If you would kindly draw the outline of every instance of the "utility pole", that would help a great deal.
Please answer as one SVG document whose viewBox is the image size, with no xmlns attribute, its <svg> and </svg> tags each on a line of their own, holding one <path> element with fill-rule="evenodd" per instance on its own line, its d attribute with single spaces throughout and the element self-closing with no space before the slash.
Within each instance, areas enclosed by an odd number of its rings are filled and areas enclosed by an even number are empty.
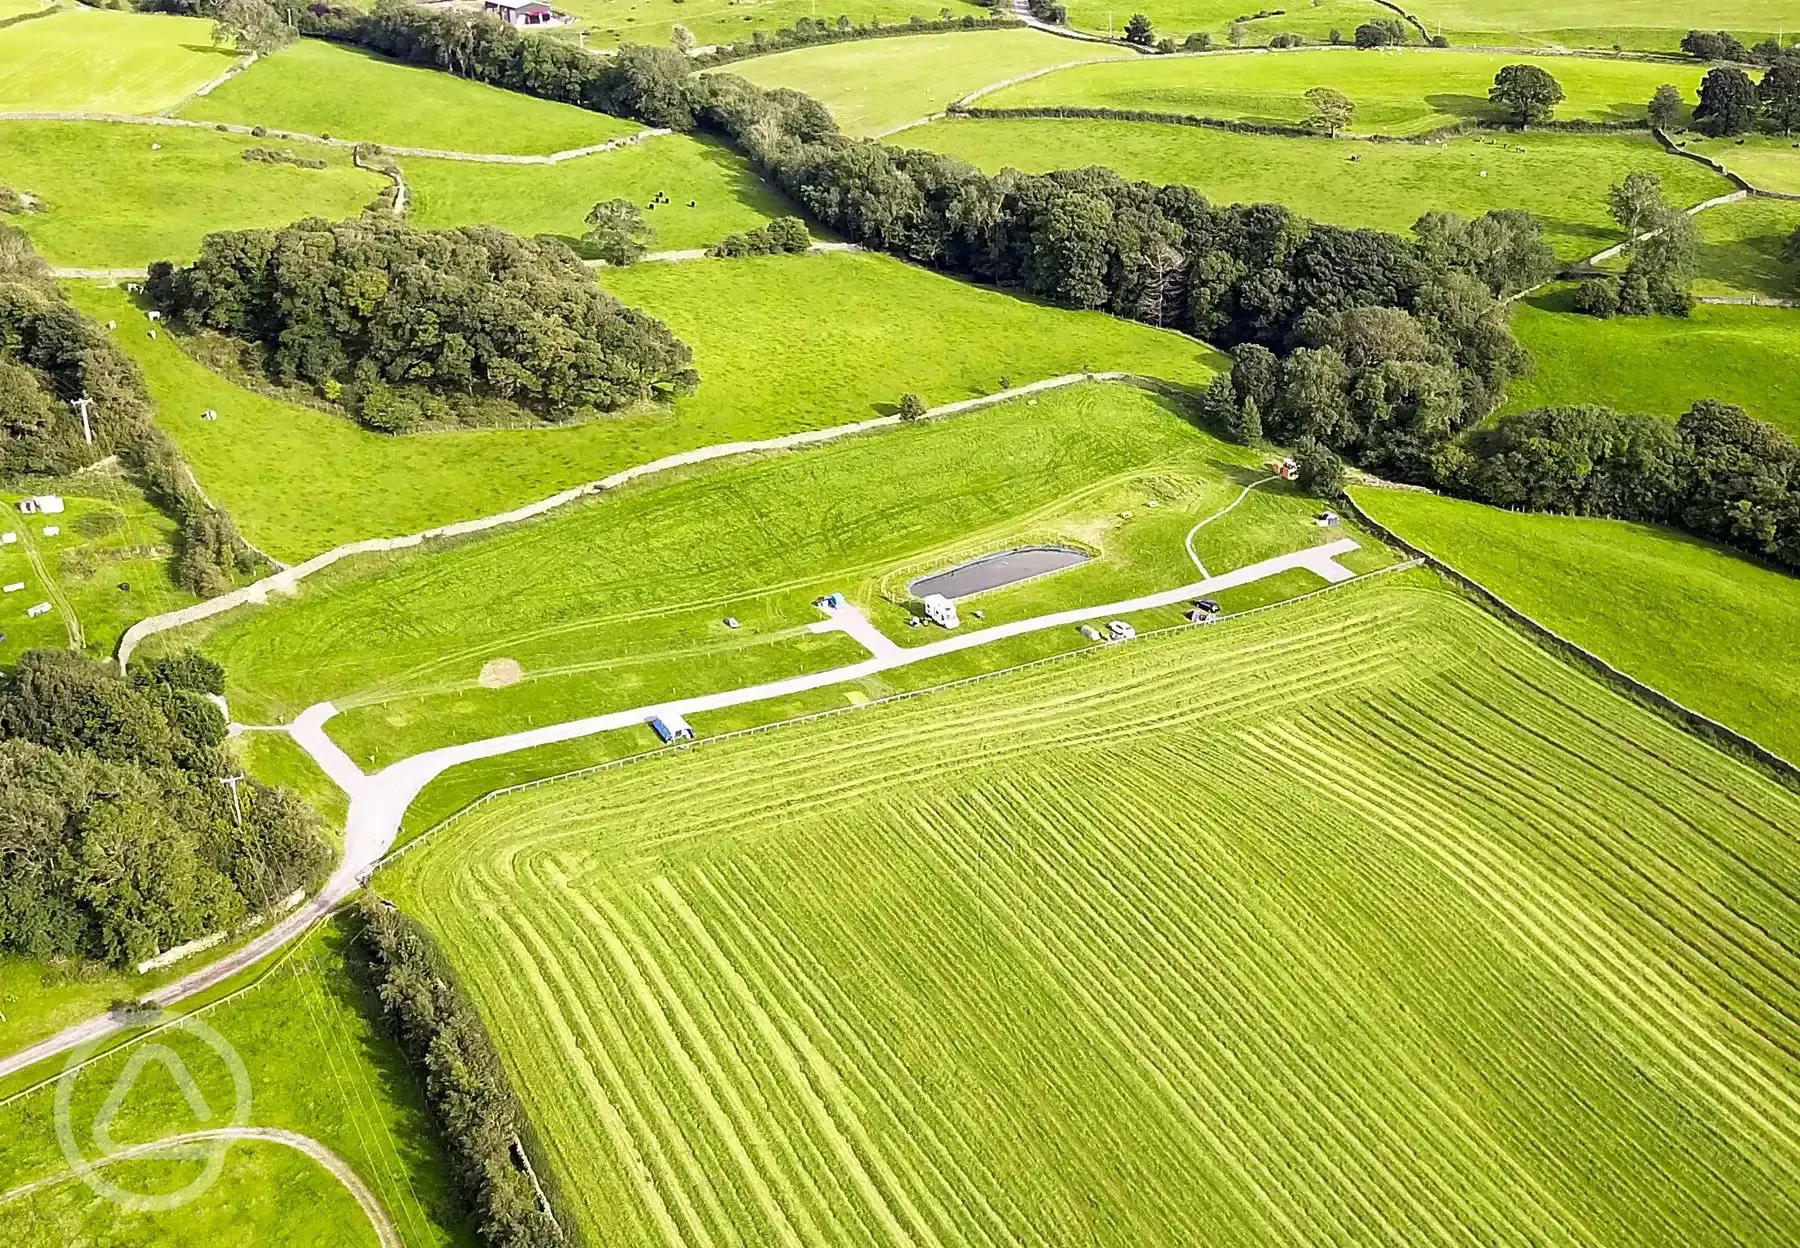
<svg viewBox="0 0 1800 1248">
<path fill-rule="evenodd" d="M 77 410 L 82 421 L 85 443 L 91 446 L 93 442 L 89 412 L 92 400 L 84 394 L 80 397 L 71 401 L 71 406 Z"/>
<path fill-rule="evenodd" d="M 239 832 L 243 831 L 241 806 L 239 798 L 238 786 L 246 777 L 241 774 L 221 778 L 220 783 L 228 787 L 231 793 L 237 827 Z"/>
</svg>

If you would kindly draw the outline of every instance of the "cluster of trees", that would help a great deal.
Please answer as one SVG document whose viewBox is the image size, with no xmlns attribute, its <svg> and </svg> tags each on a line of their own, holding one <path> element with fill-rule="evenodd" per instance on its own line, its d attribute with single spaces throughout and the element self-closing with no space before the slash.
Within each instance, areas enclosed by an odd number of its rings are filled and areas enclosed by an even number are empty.
<svg viewBox="0 0 1800 1248">
<path fill-rule="evenodd" d="M 1666 200 L 1659 175 L 1637 170 L 1609 189 L 1608 212 L 1626 232 L 1628 265 L 1622 277 L 1603 275 L 1586 278 L 1576 290 L 1575 310 L 1606 319 L 1618 315 L 1688 315 L 1694 303 L 1690 287 L 1695 273 L 1699 234 L 1691 216 Z"/>
<path fill-rule="evenodd" d="M 1709 70 L 1700 83 L 1698 103 L 1692 115 L 1697 128 L 1716 138 L 1747 133 L 1759 127 L 1787 135 L 1800 125 L 1800 49 L 1773 61 L 1756 83 L 1739 66 L 1719 66 Z M 1652 121 L 1665 126 L 1679 115 L 1680 97 L 1673 87 L 1664 86 L 1652 101 Z"/>
<path fill-rule="evenodd" d="M 1698 403 L 1677 421 L 1589 406 L 1545 408 L 1509 416 L 1446 449 L 1437 468 L 1441 481 L 1461 494 L 1499 506 L 1667 524 L 1750 551 L 1790 569 L 1800 570 L 1800 447 L 1778 428 L 1750 417 L 1739 407 L 1709 400 Z"/>
<path fill-rule="evenodd" d="M 203 597 L 228 589 L 234 575 L 252 570 L 262 562 L 240 537 L 229 516 L 211 507 L 197 492 L 173 444 L 152 421 L 153 409 L 138 369 L 97 324 L 84 317 L 62 296 L 23 232 L 0 223 L 0 475 L 65 475 L 115 453 L 132 471 L 152 501 L 181 523 L 173 571 L 177 583 Z M 90 445 L 75 402 L 87 398 Z"/>
<path fill-rule="evenodd" d="M 386 23 L 383 50 L 520 90 L 662 124 L 705 128 L 726 136 L 807 213 L 846 238 L 926 265 L 1052 300 L 1183 330 L 1233 350 L 1232 374 L 1210 390 L 1205 404 L 1219 422 L 1247 439 L 1266 433 L 1305 447 L 1319 480 L 1329 479 L 1336 455 L 1400 477 L 1478 492 L 1468 470 L 1489 443 L 1458 436 L 1490 412 L 1507 380 L 1528 364 L 1497 302 L 1554 274 L 1555 261 L 1528 213 L 1496 211 L 1471 222 L 1443 212 L 1420 218 L 1412 238 L 1312 224 L 1278 205 L 1213 206 L 1191 188 L 1132 183 L 1097 167 L 1036 176 L 1010 171 L 988 176 L 953 158 L 843 137 L 823 105 L 794 90 L 765 90 L 730 74 L 688 77 L 677 53 L 633 48 L 606 60 L 547 41 L 525 40 L 496 20 L 394 7 L 384 0 L 372 24 Z M 1796 450 L 1780 433 L 1716 405 L 1703 405 L 1683 423 L 1685 482 L 1664 517 L 1791 563 Z M 1679 265 L 1640 245 L 1632 258 L 1647 293 L 1680 272 Z M 1548 94 L 1532 75 L 1511 75 L 1522 108 Z M 1621 190 L 1619 212 L 1643 212 L 1642 181 Z"/>
<path fill-rule="evenodd" d="M 1404 21 L 1396 17 L 1376 20 L 1358 25 L 1353 34 L 1353 40 L 1356 47 L 1366 49 L 1404 46 L 1408 40 L 1408 27 Z"/>
<path fill-rule="evenodd" d="M 424 1084 L 427 1100 L 449 1146 L 453 1174 L 484 1243 L 496 1248 L 559 1248 L 567 1242 L 556 1222 L 539 1208 L 530 1179 L 513 1159 L 513 1142 L 525 1130 L 525 1119 L 492 1042 L 475 1011 L 456 986 L 445 961 L 424 929 L 388 904 L 370 895 L 359 904 L 360 944 L 367 953 L 374 988 L 401 1047 Z"/>
<path fill-rule="evenodd" d="M 233 773 L 223 716 L 205 694 L 223 692 L 223 674 L 217 665 L 192 653 L 151 663 L 124 679 L 113 667 L 68 651 L 28 651 L 0 682 L 0 949 L 38 957 L 80 957 L 126 967 L 183 942 L 235 925 L 322 879 L 331 856 L 314 813 L 295 793 L 246 781 L 238 787 L 239 809 L 220 780 Z"/>
<path fill-rule="evenodd" d="M 1417 477 L 1432 447 L 1489 411 L 1524 356 L 1506 327 L 1496 298 L 1541 281 L 1553 263 L 1528 215 L 1498 213 L 1471 223 L 1434 215 L 1415 240 L 1312 223 L 1275 204 L 1216 207 L 1190 187 L 1132 183 L 1100 167 L 1035 176 L 1009 171 L 990 176 L 955 158 L 846 138 L 820 103 L 794 90 L 766 90 L 730 74 L 693 75 L 673 49 L 630 48 L 606 59 L 550 41 L 526 39 L 496 20 L 455 10 L 431 12 L 386 0 L 376 13 L 342 28 L 381 50 L 519 90 L 664 124 L 704 128 L 726 136 L 809 215 L 848 240 L 994 285 L 1016 287 L 1064 306 L 1094 309 L 1184 331 L 1228 347 L 1251 343 L 1279 356 L 1306 349 L 1311 385 L 1323 392 L 1337 384 L 1333 356 L 1343 358 L 1344 416 L 1332 412 L 1306 431 L 1363 463 Z"/>
<path fill-rule="evenodd" d="M 768 225 L 748 232 L 734 233 L 708 249 L 707 254 L 713 257 L 736 257 L 777 254 L 798 254 L 810 249 L 813 240 L 802 218 L 787 216 L 772 220 Z"/>
<path fill-rule="evenodd" d="M 305 383 L 343 404 L 370 428 L 398 433 L 425 423 L 480 422 L 496 409 L 522 408 L 551 420 L 579 419 L 697 383 L 689 349 L 660 322 L 601 292 L 569 247 L 554 239 L 526 240 L 486 226 L 427 232 L 386 216 L 339 223 L 308 219 L 279 230 L 226 231 L 208 235 L 194 264 L 178 269 L 164 261 L 152 267 L 146 290 L 177 324 L 224 333 L 261 345 L 269 375 L 282 384 Z"/>
<path fill-rule="evenodd" d="M 1707 61 L 1722 61 L 1768 65 L 1784 59 L 1800 55 L 1800 44 L 1784 47 L 1776 39 L 1768 38 L 1749 48 L 1727 31 L 1710 32 L 1691 29 L 1682 40 L 1680 45 L 1682 50 L 1697 59 Z"/>
</svg>

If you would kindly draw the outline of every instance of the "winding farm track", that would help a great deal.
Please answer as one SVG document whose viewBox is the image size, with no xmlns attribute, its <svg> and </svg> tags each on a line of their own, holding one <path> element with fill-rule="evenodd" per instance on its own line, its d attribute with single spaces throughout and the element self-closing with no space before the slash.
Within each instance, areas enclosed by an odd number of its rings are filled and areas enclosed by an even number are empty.
<svg viewBox="0 0 1800 1248">
<path fill-rule="evenodd" d="M 1297 569 L 1310 570 L 1329 586 L 1355 579 L 1336 559 L 1358 547 L 1348 538 L 1280 555 L 1180 587 L 1123 601 L 1072 609 L 962 633 L 914 648 L 894 647 L 861 662 L 777 681 L 647 705 L 442 748 L 403 759 L 372 775 L 365 774 L 325 732 L 325 725 L 338 711 L 329 701 L 309 706 L 286 730 L 350 799 L 341 863 L 317 893 L 275 925 L 233 953 L 145 997 L 148 1003 L 166 1008 L 223 982 L 296 938 L 358 890 L 392 847 L 408 807 L 429 782 L 455 765 L 642 724 L 654 713 L 700 714 L 839 685 L 986 644 L 1049 629 L 1179 605 L 1184 601 Z M 0 1079 L 122 1029 L 123 1024 L 108 1013 L 85 1021 L 0 1060 Z"/>
<path fill-rule="evenodd" d="M 296 1151 L 312 1160 L 334 1177 L 356 1201 L 375 1231 L 382 1248 L 402 1248 L 403 1240 L 374 1193 L 342 1157 L 315 1139 L 286 1129 L 247 1126 L 199 1130 L 124 1148 L 88 1163 L 94 1167 L 157 1155 L 200 1143 L 251 1141 L 276 1144 Z M 76 1180 L 82 1173 L 74 1168 L 33 1181 L 0 1194 L 0 1207 L 39 1192 Z"/>
</svg>

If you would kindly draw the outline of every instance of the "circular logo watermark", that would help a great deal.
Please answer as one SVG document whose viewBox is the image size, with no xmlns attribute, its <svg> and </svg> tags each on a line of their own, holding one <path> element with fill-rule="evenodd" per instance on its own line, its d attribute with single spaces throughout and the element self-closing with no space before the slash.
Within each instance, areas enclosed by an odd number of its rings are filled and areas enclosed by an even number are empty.
<svg viewBox="0 0 1800 1248">
<path fill-rule="evenodd" d="M 59 1143 L 74 1174 L 102 1197 L 135 1212 L 162 1212 L 182 1207 L 205 1193 L 219 1177 L 236 1128 L 247 1126 L 251 1110 L 251 1090 L 248 1072 L 238 1052 L 225 1038 L 199 1018 L 190 1016 L 171 1022 L 165 1030 L 184 1032 L 205 1044 L 230 1075 L 234 1103 L 229 1114 L 222 1114 L 209 1102 L 182 1056 L 166 1044 L 148 1040 L 131 1047 L 128 1060 L 114 1079 L 91 1124 L 92 1158 L 77 1137 L 73 1110 L 74 1088 L 81 1068 L 105 1038 L 97 1037 L 72 1052 L 56 1085 L 54 1120 Z M 195 1119 L 195 1128 L 153 1143 L 121 1146 L 111 1133 L 117 1115 L 142 1074 L 153 1065 L 160 1065 L 168 1074 Z M 101 1171 L 110 1162 L 137 1157 L 205 1161 L 199 1175 L 175 1192 L 147 1194 L 130 1191 L 107 1178 Z"/>
</svg>

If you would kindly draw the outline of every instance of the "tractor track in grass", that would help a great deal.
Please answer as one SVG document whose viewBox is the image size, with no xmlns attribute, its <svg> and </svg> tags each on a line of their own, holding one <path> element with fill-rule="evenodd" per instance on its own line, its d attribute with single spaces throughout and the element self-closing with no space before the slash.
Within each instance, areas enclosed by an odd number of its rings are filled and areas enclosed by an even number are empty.
<svg viewBox="0 0 1800 1248">
<path fill-rule="evenodd" d="M 129 1146 L 86 1163 L 88 1169 L 130 1160 L 150 1158 L 194 1145 L 244 1141 L 277 1144 L 297 1152 L 312 1160 L 340 1183 L 360 1207 L 376 1233 L 382 1248 L 402 1248 L 403 1239 L 373 1191 L 341 1156 L 314 1138 L 280 1128 L 243 1126 L 192 1131 L 141 1144 Z M 78 1180 L 84 1176 L 84 1169 L 73 1168 L 27 1183 L 0 1194 L 0 1207 L 40 1192 Z"/>
</svg>

